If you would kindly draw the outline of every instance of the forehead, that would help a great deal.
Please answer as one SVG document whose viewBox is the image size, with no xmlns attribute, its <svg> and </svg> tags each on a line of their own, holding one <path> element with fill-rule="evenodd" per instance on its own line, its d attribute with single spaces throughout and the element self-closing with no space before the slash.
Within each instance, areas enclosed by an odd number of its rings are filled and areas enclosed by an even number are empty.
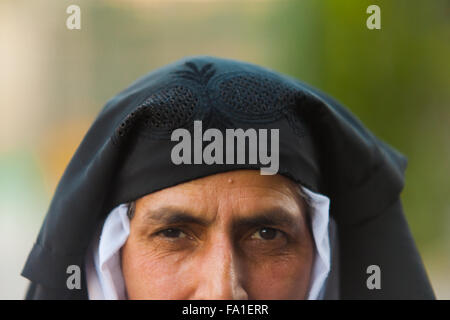
<svg viewBox="0 0 450 320">
<path fill-rule="evenodd" d="M 236 170 L 232 171 L 221 173 L 216 174 L 193 180 L 183 184 L 186 185 L 202 185 L 218 183 L 220 184 L 224 184 L 227 186 L 233 186 L 233 184 L 243 185 L 248 186 L 276 186 L 280 187 L 285 186 L 291 186 L 295 185 L 291 180 L 283 176 L 278 174 L 274 175 L 261 175 L 259 170 Z"/>
<path fill-rule="evenodd" d="M 237 207 L 241 210 L 254 210 L 266 207 L 283 207 L 287 209 L 298 210 L 302 203 L 299 191 L 299 187 L 292 180 L 280 175 L 260 175 L 259 170 L 238 170 L 212 175 L 194 180 L 161 190 L 145 196 L 138 200 L 143 205 L 147 207 L 156 207 L 169 204 L 172 205 L 195 208 L 199 211 L 209 211 L 218 206 L 225 205 Z"/>
</svg>

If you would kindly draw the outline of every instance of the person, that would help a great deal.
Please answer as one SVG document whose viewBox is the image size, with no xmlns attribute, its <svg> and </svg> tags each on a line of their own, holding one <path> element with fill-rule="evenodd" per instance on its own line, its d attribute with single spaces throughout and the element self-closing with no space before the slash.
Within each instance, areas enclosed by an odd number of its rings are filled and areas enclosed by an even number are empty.
<svg viewBox="0 0 450 320">
<path fill-rule="evenodd" d="M 372 134 L 346 109 L 330 97 L 295 79 L 249 63 L 205 56 L 186 58 L 149 73 L 107 102 L 82 141 L 61 178 L 39 235 L 22 272 L 31 282 L 26 295 L 28 299 L 432 299 L 434 295 L 403 213 L 400 196 L 404 183 L 405 157 Z M 72 270 L 80 270 L 81 284 L 71 286 Z"/>
</svg>

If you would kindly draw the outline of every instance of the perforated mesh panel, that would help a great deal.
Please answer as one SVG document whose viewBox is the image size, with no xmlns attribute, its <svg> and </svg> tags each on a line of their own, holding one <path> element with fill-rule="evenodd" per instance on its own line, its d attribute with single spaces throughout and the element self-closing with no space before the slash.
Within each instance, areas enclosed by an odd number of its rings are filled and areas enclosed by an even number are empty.
<svg viewBox="0 0 450 320">
<path fill-rule="evenodd" d="M 274 80 L 253 75 L 239 75 L 225 80 L 219 84 L 220 94 L 220 98 L 224 104 L 230 107 L 237 112 L 253 114 L 261 114 L 268 113 L 279 110 L 289 105 L 294 105 L 296 96 L 294 90 L 282 85 L 278 82 Z"/>
<path fill-rule="evenodd" d="M 175 86 L 175 87 L 159 91 L 153 94 L 148 98 L 134 111 L 127 116 L 118 129 L 118 135 L 123 136 L 131 130 L 131 128 L 137 125 L 158 129 L 163 129 L 170 130 L 182 126 L 194 114 L 195 108 L 198 102 L 198 98 L 187 88 L 183 86 Z"/>
<path fill-rule="evenodd" d="M 188 89 L 182 86 L 177 86 L 172 89 L 161 91 L 149 97 L 141 106 L 148 109 L 148 124 L 155 128 L 175 128 L 180 126 L 193 115 L 195 107 L 199 99 Z"/>
</svg>

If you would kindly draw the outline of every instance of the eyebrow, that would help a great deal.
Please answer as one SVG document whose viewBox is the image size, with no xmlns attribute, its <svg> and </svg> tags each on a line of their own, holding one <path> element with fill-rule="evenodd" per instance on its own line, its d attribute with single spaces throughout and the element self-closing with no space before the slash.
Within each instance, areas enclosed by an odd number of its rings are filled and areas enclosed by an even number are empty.
<svg viewBox="0 0 450 320">
<path fill-rule="evenodd" d="M 244 217 L 240 218 L 233 222 L 233 227 L 237 229 L 242 228 L 248 228 L 262 226 L 269 226 L 290 227 L 294 227 L 299 226 L 302 217 L 295 217 L 294 215 L 282 208 L 273 208 L 267 210 L 261 211 L 252 216 L 248 217 Z"/>
<path fill-rule="evenodd" d="M 181 224 L 185 223 L 196 224 L 201 225 L 206 227 L 212 223 L 212 221 L 199 217 L 193 215 L 186 211 L 171 207 L 163 207 L 158 209 L 149 211 L 145 213 L 144 221 L 152 224 L 156 223 L 171 224 Z"/>
<path fill-rule="evenodd" d="M 276 207 L 260 211 L 249 217 L 240 217 L 235 219 L 232 223 L 232 228 L 237 232 L 244 229 L 266 226 L 275 227 L 281 227 L 289 229 L 293 231 L 301 231 L 301 216 L 297 217 L 285 209 L 280 207 Z M 158 209 L 149 211 L 145 213 L 145 222 L 152 224 L 166 224 L 170 225 L 183 224 L 195 224 L 207 227 L 213 223 L 214 219 L 207 219 L 195 216 L 187 211 L 172 207 L 163 207 Z"/>
</svg>

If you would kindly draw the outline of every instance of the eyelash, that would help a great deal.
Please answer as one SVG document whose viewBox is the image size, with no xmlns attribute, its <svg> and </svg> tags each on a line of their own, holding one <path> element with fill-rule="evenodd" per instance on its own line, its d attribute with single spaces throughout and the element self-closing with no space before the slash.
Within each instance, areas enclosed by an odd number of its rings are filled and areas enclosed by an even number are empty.
<svg viewBox="0 0 450 320">
<path fill-rule="evenodd" d="M 269 241 L 273 240 L 277 238 L 277 236 L 286 236 L 286 234 L 282 231 L 278 229 L 270 227 L 259 227 L 255 232 L 251 234 L 251 238 L 254 239 L 253 236 L 258 233 L 259 233 L 263 230 L 268 230 L 275 231 L 275 235 L 273 239 L 263 239 L 259 234 L 260 238 L 257 240 L 264 240 Z"/>
<path fill-rule="evenodd" d="M 166 228 L 156 232 L 155 235 L 170 239 L 178 239 L 181 237 L 170 237 L 166 235 L 164 235 L 164 232 L 173 231 L 179 232 L 186 235 L 180 238 L 194 238 L 190 236 L 189 235 L 189 234 L 185 232 L 180 228 L 172 227 L 169 228 Z"/>
<path fill-rule="evenodd" d="M 274 239 L 279 235 L 283 236 L 287 238 L 287 237 L 286 233 L 278 229 L 270 227 L 264 226 L 265 227 L 260 227 L 253 232 L 250 237 L 253 239 L 270 241 Z M 175 240 L 176 239 L 187 238 L 192 239 L 194 238 L 180 228 L 174 227 L 170 227 L 172 228 L 167 228 L 160 230 L 155 233 L 156 236 L 160 236 L 166 238 Z M 272 230 L 276 232 L 276 233 L 273 239 L 264 239 L 261 237 L 258 239 L 253 237 L 254 235 L 264 229 L 268 230 Z M 165 235 L 164 234 L 164 233 L 169 231 L 175 231 L 175 232 L 184 234 L 184 236 L 182 237 L 172 237 Z"/>
</svg>

